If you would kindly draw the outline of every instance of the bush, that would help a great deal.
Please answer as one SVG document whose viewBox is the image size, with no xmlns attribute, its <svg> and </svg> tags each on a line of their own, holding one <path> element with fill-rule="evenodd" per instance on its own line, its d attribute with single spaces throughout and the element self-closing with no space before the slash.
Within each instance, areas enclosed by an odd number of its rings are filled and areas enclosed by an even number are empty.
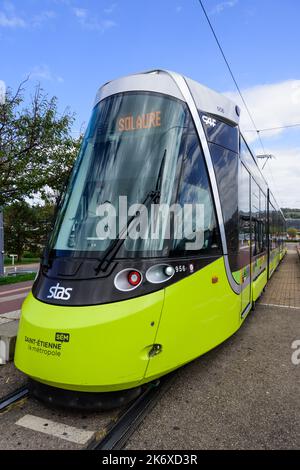
<svg viewBox="0 0 300 470">
<path fill-rule="evenodd" d="M 7 285 L 22 282 L 34 280 L 36 276 L 36 273 L 27 273 L 25 274 L 18 274 L 14 276 L 9 276 L 1 277 L 0 280 L 0 286 L 5 285 Z"/>
<path fill-rule="evenodd" d="M 23 254 L 23 258 L 28 258 L 32 259 L 36 258 L 40 258 L 40 252 L 36 251 L 38 252 L 26 252 Z"/>
</svg>

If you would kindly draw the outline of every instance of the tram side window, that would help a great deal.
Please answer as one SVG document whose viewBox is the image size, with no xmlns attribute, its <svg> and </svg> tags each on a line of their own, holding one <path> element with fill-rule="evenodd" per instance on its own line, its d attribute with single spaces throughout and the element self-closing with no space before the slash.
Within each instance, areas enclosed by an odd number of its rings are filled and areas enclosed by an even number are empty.
<svg viewBox="0 0 300 470">
<path fill-rule="evenodd" d="M 285 220 L 282 216 L 282 248 L 284 247 L 286 234 L 286 227 Z"/>
<path fill-rule="evenodd" d="M 241 162 L 239 172 L 239 237 L 239 251 L 242 257 L 241 262 L 241 267 L 249 263 L 250 247 L 250 175 L 245 167 Z"/>
<path fill-rule="evenodd" d="M 282 221 L 281 214 L 279 211 L 279 215 L 278 232 L 278 243 L 281 250 L 282 240 Z"/>
<path fill-rule="evenodd" d="M 276 210 L 275 209 L 274 216 L 274 248 L 277 248 L 277 234 L 278 218 L 278 214 Z"/>
<path fill-rule="evenodd" d="M 258 182 L 261 180 L 261 176 L 257 165 L 247 144 L 242 135 L 240 135 L 240 153 L 242 161 L 246 163 L 245 164 L 248 168 L 252 175 Z"/>
<path fill-rule="evenodd" d="M 253 256 L 257 255 L 265 251 L 267 243 L 266 216 L 266 197 L 259 187 L 256 182 L 252 178 L 251 187 L 251 206 L 252 228 L 252 252 Z"/>
<path fill-rule="evenodd" d="M 272 250 L 276 247 L 275 240 L 275 210 L 270 202 L 269 207 L 269 231 L 270 249 Z"/>
<path fill-rule="evenodd" d="M 260 251 L 260 223 L 259 225 L 260 217 L 260 213 L 259 188 L 255 181 L 252 178 L 251 185 L 251 214 L 252 226 L 251 230 L 252 234 L 252 254 L 253 256 L 257 255 Z"/>
<path fill-rule="evenodd" d="M 273 230 L 273 244 L 275 250 L 277 247 L 277 213 L 275 209 L 274 213 L 274 217 Z"/>
<path fill-rule="evenodd" d="M 279 245 L 279 231 L 280 231 L 279 227 L 280 219 L 280 214 L 278 210 L 276 213 L 276 246 L 278 249 Z"/>
<path fill-rule="evenodd" d="M 219 145 L 210 143 L 209 146 L 217 182 L 222 210 L 225 231 L 229 261 L 232 272 L 237 271 L 236 258 L 238 251 L 238 179 L 239 159 L 237 154 Z"/>
<path fill-rule="evenodd" d="M 205 254 L 215 254 L 220 253 L 221 247 L 213 199 L 202 149 L 201 149 L 197 135 L 191 132 L 188 136 L 186 155 L 184 160 L 177 201 L 181 208 L 186 205 L 184 212 L 185 220 L 189 219 L 187 230 L 190 229 L 190 234 L 185 229 L 183 239 L 174 241 L 173 249 L 170 255 L 179 256 L 185 256 L 199 252 Z M 186 214 L 186 210 L 190 210 L 190 214 Z M 197 240 L 201 240 L 201 247 L 199 243 Z"/>
<path fill-rule="evenodd" d="M 267 206 L 267 199 L 264 193 L 260 190 L 260 221 L 261 241 L 261 251 L 265 250 L 267 246 L 267 223 L 266 225 L 267 220 L 267 216 L 266 212 Z"/>
<path fill-rule="evenodd" d="M 236 153 L 239 153 L 239 133 L 238 126 L 232 126 L 227 123 L 223 122 L 219 119 L 212 115 L 208 115 L 207 113 L 202 113 L 200 110 L 199 112 L 207 139 L 210 142 L 221 146 Z"/>
</svg>

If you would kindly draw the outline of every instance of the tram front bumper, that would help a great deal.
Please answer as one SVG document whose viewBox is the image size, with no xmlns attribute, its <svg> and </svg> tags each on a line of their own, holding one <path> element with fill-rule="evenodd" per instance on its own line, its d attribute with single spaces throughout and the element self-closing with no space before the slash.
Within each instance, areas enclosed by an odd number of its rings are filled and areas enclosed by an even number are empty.
<svg viewBox="0 0 300 470">
<path fill-rule="evenodd" d="M 95 392 L 117 391 L 138 386 L 143 382 L 149 359 L 149 353 L 153 346 L 163 304 L 164 290 L 125 301 L 102 305 L 79 307 L 71 307 L 46 304 L 29 295 L 23 304 L 15 353 L 15 366 L 36 381 L 52 386 L 69 390 Z"/>
</svg>

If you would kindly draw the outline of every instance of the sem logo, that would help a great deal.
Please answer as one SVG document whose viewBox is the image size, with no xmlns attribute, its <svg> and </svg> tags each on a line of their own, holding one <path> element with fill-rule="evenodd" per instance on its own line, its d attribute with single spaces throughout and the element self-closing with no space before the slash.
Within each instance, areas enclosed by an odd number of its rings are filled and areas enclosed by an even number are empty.
<svg viewBox="0 0 300 470">
<path fill-rule="evenodd" d="M 55 335 L 55 340 L 61 342 L 69 342 L 70 338 L 70 334 L 66 333 L 57 332 Z"/>
<path fill-rule="evenodd" d="M 203 115 L 202 118 L 203 122 L 208 126 L 210 127 L 214 127 L 218 124 L 217 123 L 216 119 L 214 119 L 205 115 Z"/>
<path fill-rule="evenodd" d="M 51 294 L 46 297 L 50 299 L 52 298 L 60 300 L 69 300 L 71 296 L 70 292 L 74 289 L 70 288 L 65 288 L 59 285 L 61 284 L 57 283 L 56 286 L 53 286 L 49 288 L 49 293 Z"/>
</svg>

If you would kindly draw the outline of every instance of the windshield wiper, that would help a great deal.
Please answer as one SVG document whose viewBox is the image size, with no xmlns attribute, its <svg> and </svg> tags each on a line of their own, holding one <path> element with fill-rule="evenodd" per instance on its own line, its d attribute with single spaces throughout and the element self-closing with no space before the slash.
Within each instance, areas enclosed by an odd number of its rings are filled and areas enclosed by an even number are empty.
<svg viewBox="0 0 300 470">
<path fill-rule="evenodd" d="M 98 275 L 100 271 L 106 271 L 119 250 L 123 244 L 127 236 L 124 236 L 127 232 L 132 223 L 140 213 L 138 210 L 128 221 L 124 228 L 121 231 L 118 238 L 113 241 L 112 245 L 109 246 L 103 256 L 103 257 L 98 265 L 95 269 L 96 275 Z M 161 163 L 158 175 L 156 182 L 155 189 L 148 192 L 144 200 L 141 204 L 141 207 L 152 203 L 159 204 L 161 196 L 161 190 L 167 150 L 165 149 Z"/>
</svg>

